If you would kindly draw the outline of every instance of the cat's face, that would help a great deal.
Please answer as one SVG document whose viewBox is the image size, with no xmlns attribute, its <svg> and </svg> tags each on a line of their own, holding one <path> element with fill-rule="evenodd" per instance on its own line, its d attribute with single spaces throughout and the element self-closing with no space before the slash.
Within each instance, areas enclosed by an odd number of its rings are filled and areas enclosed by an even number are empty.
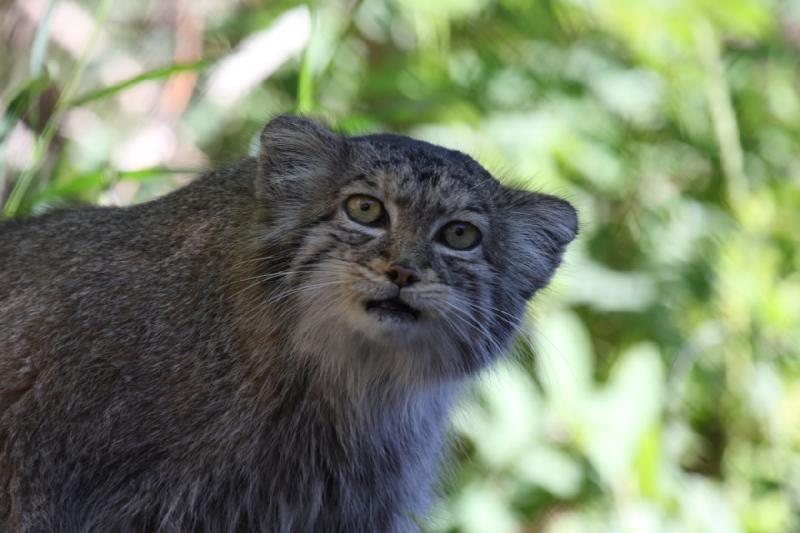
<svg viewBox="0 0 800 533">
<path fill-rule="evenodd" d="M 483 367 L 503 351 L 522 317 L 526 301 L 547 282 L 560 261 L 564 246 L 574 237 L 577 223 L 573 209 L 565 202 L 553 197 L 505 188 L 468 156 L 401 136 L 381 135 L 345 139 L 335 135 L 306 120 L 285 117 L 271 122 L 265 130 L 262 160 L 261 193 L 268 199 L 272 236 L 291 236 L 292 252 L 283 281 L 284 305 L 296 305 L 300 316 L 296 329 L 298 347 L 307 351 L 329 350 L 349 360 L 335 364 L 375 365 L 378 357 L 377 367 L 413 374 L 464 375 Z"/>
</svg>

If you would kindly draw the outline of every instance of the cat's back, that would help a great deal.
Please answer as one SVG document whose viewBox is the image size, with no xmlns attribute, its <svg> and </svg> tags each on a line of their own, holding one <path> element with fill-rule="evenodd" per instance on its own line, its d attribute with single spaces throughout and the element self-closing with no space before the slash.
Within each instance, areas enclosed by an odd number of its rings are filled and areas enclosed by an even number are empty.
<svg viewBox="0 0 800 533">
<path fill-rule="evenodd" d="M 254 167 L 253 160 L 245 159 L 234 165 L 203 176 L 187 186 L 169 195 L 147 203 L 128 207 L 88 207 L 53 211 L 40 216 L 0 222 L 0 279 L 6 287 L 16 278 L 32 280 L 38 275 L 48 284 L 58 283 L 81 272 L 77 265 L 113 264 L 120 261 L 149 260 L 161 261 L 168 258 L 181 241 L 199 238 L 204 231 L 209 240 L 217 233 L 240 222 L 242 213 L 252 210 Z"/>
<path fill-rule="evenodd" d="M 57 349 L 52 344 L 66 328 L 73 327 L 77 302 L 84 302 L 86 307 L 104 307 L 101 293 L 114 293 L 113 285 L 105 286 L 110 279 L 116 277 L 116 287 L 124 283 L 122 272 L 113 273 L 131 252 L 136 241 L 136 228 L 141 232 L 146 230 L 135 209 L 86 207 L 77 209 L 52 212 L 41 216 L 0 223 L 0 331 L 0 364 L 19 357 L 34 358 L 41 353 Z"/>
<path fill-rule="evenodd" d="M 153 202 L 124 208 L 92 207 L 48 213 L 42 216 L 0 223 L 0 415 L 4 403 L 10 403 L 8 389 L 19 389 L 25 381 L 23 374 L 40 372 L 43 367 L 69 360 L 110 356 L 131 358 L 184 351 L 202 340 L 188 325 L 207 325 L 210 316 L 219 317 L 219 308 L 224 302 L 220 292 L 225 266 L 235 259 L 236 235 L 243 235 L 251 213 L 253 166 L 249 159 L 202 177 L 186 187 Z"/>
</svg>

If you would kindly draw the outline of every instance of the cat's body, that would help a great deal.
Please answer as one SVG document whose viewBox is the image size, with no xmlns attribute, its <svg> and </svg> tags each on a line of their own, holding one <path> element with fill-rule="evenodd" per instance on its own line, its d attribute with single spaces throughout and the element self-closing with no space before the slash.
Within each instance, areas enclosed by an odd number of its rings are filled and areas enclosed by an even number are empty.
<svg viewBox="0 0 800 533">
<path fill-rule="evenodd" d="M 268 124 L 263 136 L 262 156 L 210 174 L 158 201 L 123 209 L 85 209 L 0 224 L 0 532 L 93 531 L 409 531 L 429 503 L 441 449 L 447 409 L 461 382 L 497 357 L 510 340 L 528 297 L 547 283 L 575 229 L 574 212 L 562 200 L 504 189 L 467 156 L 400 137 L 384 136 L 344 139 L 304 120 L 285 117 Z M 482 241 L 470 250 L 440 250 L 432 229 L 453 207 L 482 230 Z M 542 213 L 520 236 L 504 221 L 531 209 L 528 198 Z M 360 223 L 371 209 L 381 209 L 379 222 Z M 504 259 L 506 253 L 519 253 L 520 265 Z M 348 211 L 352 197 L 364 213 Z"/>
</svg>

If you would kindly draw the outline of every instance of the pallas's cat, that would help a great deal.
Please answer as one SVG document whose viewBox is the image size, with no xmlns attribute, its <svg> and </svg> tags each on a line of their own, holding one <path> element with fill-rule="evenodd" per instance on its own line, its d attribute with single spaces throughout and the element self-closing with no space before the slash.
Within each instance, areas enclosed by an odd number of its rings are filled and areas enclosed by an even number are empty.
<svg viewBox="0 0 800 533">
<path fill-rule="evenodd" d="M 527 301 L 547 284 L 578 228 L 574 208 L 557 197 L 507 188 L 467 155 L 397 135 L 341 136 L 308 119 L 286 116 L 273 119 L 262 132 L 260 155 L 210 173 L 162 199 L 126 208 L 87 208 L 0 224 L 0 532 L 254 531 L 402 531 L 415 530 L 429 503 L 443 444 L 447 413 L 461 384 L 502 355 L 518 327 Z"/>
</svg>

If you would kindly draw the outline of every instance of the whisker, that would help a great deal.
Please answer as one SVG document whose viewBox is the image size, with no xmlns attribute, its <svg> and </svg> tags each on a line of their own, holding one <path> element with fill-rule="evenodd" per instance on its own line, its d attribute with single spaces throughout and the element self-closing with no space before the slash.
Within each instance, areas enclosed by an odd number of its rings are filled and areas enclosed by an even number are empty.
<svg viewBox="0 0 800 533">
<path fill-rule="evenodd" d="M 547 342 L 551 348 L 555 350 L 559 356 L 558 360 L 565 364 L 567 370 L 573 379 L 577 379 L 574 370 L 567 362 L 568 360 L 555 343 L 554 343 L 543 334 L 532 329 L 528 330 L 522 328 L 522 320 L 519 324 L 515 326 L 515 335 L 523 342 L 532 353 L 539 355 L 541 362 L 553 361 L 552 354 L 545 350 L 540 350 L 536 348 L 536 339 Z M 548 364 L 541 367 L 542 377 L 548 379 L 545 374 L 554 374 L 557 365 Z M 492 306 L 488 306 L 493 310 L 512 317 L 514 316 Z M 465 305 L 475 308 L 475 305 L 470 302 L 462 300 Z M 504 321 L 510 325 L 514 326 L 511 322 L 502 317 L 498 316 L 497 318 Z M 549 370 L 545 367 L 550 366 Z"/>
<path fill-rule="evenodd" d="M 477 321 L 477 319 L 456 305 L 446 300 L 442 301 L 449 306 L 455 314 L 463 319 L 464 323 L 470 326 L 478 332 L 482 336 L 482 340 L 490 344 L 489 348 L 494 350 L 497 353 L 501 353 L 503 349 L 494 339 L 490 332 L 486 329 L 484 325 Z M 464 299 L 459 298 L 457 294 L 455 296 L 460 302 Z"/>
<path fill-rule="evenodd" d="M 276 297 L 266 300 L 264 304 L 272 304 L 285 299 L 293 295 L 318 289 L 322 287 L 336 285 L 343 285 L 349 283 L 347 280 L 335 280 L 337 281 L 332 281 L 300 286 L 284 292 L 279 293 Z"/>
</svg>

